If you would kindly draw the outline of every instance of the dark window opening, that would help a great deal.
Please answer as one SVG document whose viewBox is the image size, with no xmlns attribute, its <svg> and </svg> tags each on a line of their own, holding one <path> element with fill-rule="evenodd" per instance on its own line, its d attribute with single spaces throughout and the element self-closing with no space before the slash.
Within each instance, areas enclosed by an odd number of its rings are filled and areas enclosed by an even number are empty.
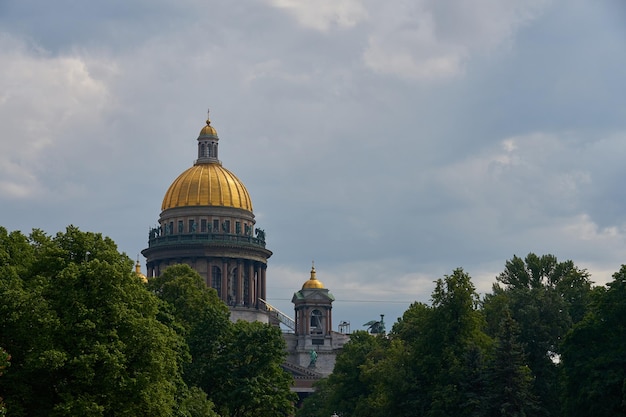
<svg viewBox="0 0 626 417">
<path fill-rule="evenodd" d="M 219 298 L 221 295 L 221 281 L 222 283 L 221 274 L 221 270 L 218 266 L 213 266 L 212 269 L 212 278 L 211 287 L 217 290 L 218 296 Z"/>
<path fill-rule="evenodd" d="M 322 320 L 322 313 L 318 310 L 314 310 L 311 312 L 310 321 L 310 327 L 311 333 L 316 333 L 318 334 L 323 333 Z"/>
</svg>

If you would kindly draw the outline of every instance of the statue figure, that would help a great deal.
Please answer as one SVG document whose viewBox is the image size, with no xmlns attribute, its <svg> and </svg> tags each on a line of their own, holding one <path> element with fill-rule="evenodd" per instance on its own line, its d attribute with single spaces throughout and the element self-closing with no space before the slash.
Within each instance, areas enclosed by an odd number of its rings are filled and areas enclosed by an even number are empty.
<svg viewBox="0 0 626 417">
<path fill-rule="evenodd" d="M 263 229 L 256 228 L 255 233 L 258 239 L 262 241 L 265 241 L 265 233 Z"/>
<path fill-rule="evenodd" d="M 309 366 L 310 368 L 314 368 L 316 365 L 316 363 L 318 355 L 316 351 L 312 349 L 310 352 L 310 362 Z"/>
<path fill-rule="evenodd" d="M 196 232 L 196 227 L 197 229 L 196 222 L 192 220 L 191 225 L 191 232 L 194 233 Z"/>
<path fill-rule="evenodd" d="M 364 324 L 364 326 L 369 326 L 368 331 L 372 334 L 384 334 L 385 332 L 384 316 L 382 313 L 380 321 L 372 320 Z"/>
</svg>

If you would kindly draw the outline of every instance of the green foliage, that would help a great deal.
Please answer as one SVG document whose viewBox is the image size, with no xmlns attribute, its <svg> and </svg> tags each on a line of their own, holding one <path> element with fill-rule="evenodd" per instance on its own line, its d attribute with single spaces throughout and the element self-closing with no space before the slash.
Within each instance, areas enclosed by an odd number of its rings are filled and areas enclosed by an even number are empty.
<svg viewBox="0 0 626 417">
<path fill-rule="evenodd" d="M 606 289 L 598 289 L 592 294 L 593 301 L 589 314 L 573 328 L 566 338 L 563 349 L 562 362 L 565 386 L 564 416 L 570 417 L 587 416 L 591 415 L 600 417 L 609 416 L 626 415 L 626 323 L 624 319 L 626 315 L 626 264 L 613 276 L 613 281 L 608 284 Z"/>
<path fill-rule="evenodd" d="M 332 404 L 330 400 L 333 389 L 328 383 L 328 379 L 325 378 L 318 381 L 314 384 L 315 392 L 314 392 L 304 399 L 302 407 L 297 410 L 296 415 L 298 417 L 326 417 L 330 416 L 336 411 L 332 409 Z"/>
<path fill-rule="evenodd" d="M 538 256 L 530 252 L 524 260 L 516 256 L 505 264 L 505 269 L 496 279 L 504 286 L 494 285 L 492 294 L 486 295 L 483 308 L 487 322 L 487 331 L 492 337 L 498 333 L 502 317 L 509 313 L 519 328 L 519 339 L 526 355 L 526 361 L 534 377 L 533 392 L 539 401 L 540 410 L 535 413 L 539 415 L 556 416 L 560 413 L 560 380 L 558 360 L 563 339 L 573 324 L 581 319 L 588 307 L 591 284 L 588 273 L 575 267 L 572 261 L 559 262 L 555 256 L 551 255 Z"/>
<path fill-rule="evenodd" d="M 526 364 L 523 348 L 518 340 L 519 332 L 517 324 L 506 309 L 497 336 L 494 355 L 488 366 L 486 377 L 488 383 L 483 407 L 486 411 L 485 416 L 496 417 L 500 416 L 523 417 L 530 415 L 537 415 L 537 409 L 536 400 L 532 392 L 532 385 L 533 377 L 530 370 Z"/>
<path fill-rule="evenodd" d="M 480 415 L 484 392 L 484 353 L 491 345 L 491 339 L 483 332 L 484 322 L 479 306 L 479 298 L 468 275 L 461 269 L 456 269 L 452 274 L 437 281 L 433 296 L 433 306 L 415 302 L 395 324 L 388 337 L 375 337 L 366 333 L 354 333 L 337 359 L 334 371 L 322 385 L 320 394 L 314 394 L 305 404 L 299 415 L 306 416 L 324 415 L 310 411 L 312 406 L 320 407 L 327 416 L 335 412 L 344 416 L 382 417 L 387 416 L 465 416 Z"/>
<path fill-rule="evenodd" d="M 281 366 L 285 358 L 285 343 L 279 328 L 258 322 L 248 322 L 240 320 L 232 325 L 224 340 L 223 350 L 217 360 L 218 368 L 211 383 L 213 387 L 201 386 L 206 389 L 211 388 L 211 397 L 221 414 L 236 417 L 250 417 L 257 416 L 278 417 L 293 414 L 293 404 L 297 399 L 295 394 L 290 391 L 293 381 L 292 376 L 283 370 Z"/>
<path fill-rule="evenodd" d="M 10 361 L 11 357 L 10 356 L 4 349 L 0 347 L 0 376 L 2 376 L 4 372 L 10 365 Z M 6 414 L 6 409 L 3 402 L 2 398 L 0 396 L 0 417 L 4 417 Z"/>
<path fill-rule="evenodd" d="M 375 338 L 371 335 L 356 333 L 338 357 L 334 373 L 317 385 L 317 392 L 307 399 L 297 415 L 301 417 L 323 417 L 335 412 L 344 416 L 458 416 L 465 417 L 520 416 L 563 416 L 559 393 L 564 374 L 567 382 L 567 416 L 624 415 L 626 400 L 625 326 L 623 319 L 626 315 L 626 265 L 615 277 L 608 290 L 592 289 L 588 273 L 575 267 L 572 261 L 560 262 L 552 255 L 537 256 L 531 253 L 524 259 L 516 257 L 507 262 L 491 293 L 481 302 L 467 274 L 461 268 L 436 281 L 431 304 L 413 303 L 395 324 L 387 338 Z M 568 337 L 563 349 L 563 339 L 574 323 L 578 323 Z M 558 361 L 563 352 L 563 375 Z M 588 314 L 592 299 L 593 303 L 592 314 Z"/>
<path fill-rule="evenodd" d="M 50 238 L 37 229 L 28 237 L 0 228 L 0 344 L 12 353 L 12 366 L 0 380 L 0 385 L 10 414 L 15 416 L 38 415 L 63 416 L 141 415 L 162 416 L 170 415 L 175 405 L 175 394 L 181 381 L 180 375 L 184 346 L 183 340 L 157 319 L 159 300 L 148 292 L 132 272 L 132 261 L 118 252 L 114 242 L 98 234 L 82 232 L 70 225 L 65 232 Z"/>
<path fill-rule="evenodd" d="M 384 353 L 389 341 L 380 335 L 373 335 L 361 330 L 351 334 L 351 339 L 337 356 L 334 371 L 327 379 L 320 382 L 316 387 L 316 392 L 305 400 L 302 409 L 298 411 L 298 416 L 329 416 L 336 412 L 343 416 L 377 416 L 378 408 L 374 395 L 377 382 L 376 375 L 372 373 L 372 369 Z"/>
<path fill-rule="evenodd" d="M 214 289 L 208 288 L 200 276 L 186 264 L 168 267 L 161 276 L 150 280 L 148 288 L 166 303 L 162 307 L 161 318 L 185 337 L 192 360 L 184 366 L 184 378 L 188 386 L 202 388 L 221 415 L 238 416 L 284 416 L 292 412 L 295 395 L 291 393 L 292 377 L 283 370 L 281 365 L 285 357 L 285 345 L 279 328 L 265 324 L 243 322 L 231 323 L 227 306 L 219 299 Z"/>
<path fill-rule="evenodd" d="M 204 391 L 197 387 L 192 387 L 180 395 L 179 407 L 176 413 L 176 417 L 219 417 L 217 413 L 214 410 L 214 405 L 208 398 Z"/>
</svg>

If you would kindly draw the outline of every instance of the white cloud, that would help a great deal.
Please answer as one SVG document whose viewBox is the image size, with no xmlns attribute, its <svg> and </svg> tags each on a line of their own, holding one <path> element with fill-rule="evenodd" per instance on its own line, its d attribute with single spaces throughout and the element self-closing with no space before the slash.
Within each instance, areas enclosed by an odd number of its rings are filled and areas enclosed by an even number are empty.
<svg viewBox="0 0 626 417">
<path fill-rule="evenodd" d="M 28 198 L 45 191 L 41 184 L 48 169 L 61 169 L 58 158 L 70 152 L 77 142 L 90 139 L 83 137 L 79 138 L 71 133 L 77 126 L 87 126 L 98 118 L 107 101 L 107 89 L 105 85 L 91 76 L 86 62 L 78 56 L 51 56 L 7 35 L 0 35 L 0 64 L 3 69 L 0 73 L 0 90 L 2 94 L 0 102 L 0 123 L 3 127 L 3 136 L 0 142 L 0 190 L 13 198 Z"/>
<path fill-rule="evenodd" d="M 404 0 L 406 1 L 376 3 L 376 9 L 369 12 L 374 16 L 368 46 L 363 55 L 364 63 L 375 72 L 411 79 L 429 80 L 453 77 L 463 74 L 465 64 L 472 54 L 485 52 L 509 42 L 514 34 L 521 26 L 535 17 L 546 2 L 542 0 L 528 2 L 516 0 L 507 1 L 487 0 L 469 2 L 461 0 L 449 2 L 442 2 L 427 0 Z"/>
<path fill-rule="evenodd" d="M 335 27 L 342 28 L 348 28 L 352 27 L 368 18 L 368 13 L 360 0 L 344 0 L 340 1 L 332 0 L 269 0 L 269 3 L 275 7 L 285 10 L 292 14 L 301 25 L 305 27 L 325 32 Z"/>
</svg>

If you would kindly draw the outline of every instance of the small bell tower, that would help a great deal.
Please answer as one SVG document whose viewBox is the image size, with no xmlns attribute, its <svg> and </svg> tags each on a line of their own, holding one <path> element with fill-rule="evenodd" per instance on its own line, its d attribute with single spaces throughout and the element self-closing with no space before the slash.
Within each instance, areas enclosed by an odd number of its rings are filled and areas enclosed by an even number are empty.
<svg viewBox="0 0 626 417">
<path fill-rule="evenodd" d="M 322 375 L 329 375 L 333 369 L 337 352 L 350 337 L 333 331 L 332 314 L 332 304 L 335 298 L 317 277 L 315 267 L 313 263 L 309 279 L 305 282 L 300 290 L 294 293 L 292 300 L 295 311 L 295 328 L 293 349 L 290 353 L 291 360 L 298 365 L 309 369 Z"/>
</svg>

